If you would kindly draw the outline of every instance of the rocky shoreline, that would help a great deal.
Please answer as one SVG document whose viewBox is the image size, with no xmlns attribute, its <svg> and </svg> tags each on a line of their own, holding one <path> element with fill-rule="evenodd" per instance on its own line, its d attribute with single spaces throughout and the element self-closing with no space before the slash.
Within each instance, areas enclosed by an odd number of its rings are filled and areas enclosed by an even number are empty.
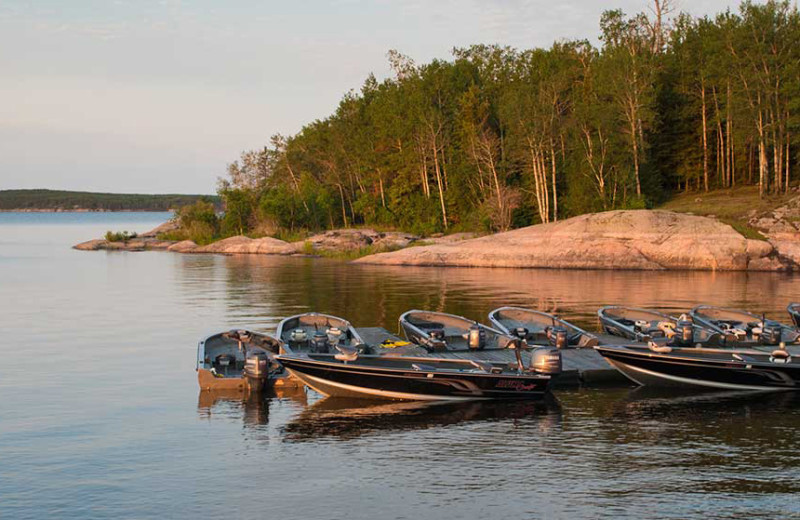
<svg viewBox="0 0 800 520">
<path fill-rule="evenodd" d="M 711 217 L 704 217 L 661 210 L 620 210 L 584 215 L 553 223 L 537 225 L 482 237 L 467 233 L 424 239 L 404 232 L 380 232 L 370 229 L 344 229 L 328 231 L 297 242 L 287 242 L 270 237 L 258 238 L 234 236 L 201 247 L 191 241 L 159 240 L 159 234 L 175 229 L 174 223 L 167 223 L 125 242 L 92 240 L 73 246 L 80 250 L 123 250 L 130 251 L 161 250 L 191 254 L 225 254 L 312 255 L 338 253 L 344 256 L 370 253 L 354 261 L 361 264 L 431 266 L 535 268 L 669 270 L 758 271 L 800 271 L 800 197 L 766 215 L 753 215 L 750 224 L 764 233 L 766 241 L 746 238 L 729 225 Z"/>
</svg>

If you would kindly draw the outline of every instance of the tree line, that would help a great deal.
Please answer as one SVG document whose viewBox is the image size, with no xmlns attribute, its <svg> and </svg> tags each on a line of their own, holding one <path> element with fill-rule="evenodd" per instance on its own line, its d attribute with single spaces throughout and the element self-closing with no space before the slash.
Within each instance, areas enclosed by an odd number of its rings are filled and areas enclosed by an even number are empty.
<svg viewBox="0 0 800 520">
<path fill-rule="evenodd" d="M 18 190 L 0 190 L 0 210 L 60 210 L 64 211 L 75 210 L 110 211 L 167 211 L 200 201 L 208 202 L 212 207 L 217 206 L 221 207 L 222 202 L 219 196 L 206 195 L 160 194 L 122 194 L 36 189 L 20 189 Z"/>
<path fill-rule="evenodd" d="M 581 40 L 555 42 L 551 47 L 521 50 L 493 44 L 454 49 L 452 59 L 420 64 L 394 50 L 387 54 L 394 76 L 380 82 L 371 74 L 358 91 L 347 92 L 332 115 L 308 124 L 294 136 L 275 135 L 262 149 L 247 151 L 230 165 L 218 191 L 225 201 L 227 233 L 274 227 L 291 230 L 331 228 L 364 224 L 399 228 L 423 234 L 456 230 L 502 230 L 601 210 L 652 207 L 677 190 L 705 190 L 757 184 L 762 195 L 787 191 L 798 164 L 800 144 L 800 14 L 788 1 L 743 2 L 737 11 L 698 18 L 674 11 L 668 0 L 656 0 L 643 12 L 629 17 L 620 10 L 605 11 L 600 20 L 600 45 Z"/>
</svg>

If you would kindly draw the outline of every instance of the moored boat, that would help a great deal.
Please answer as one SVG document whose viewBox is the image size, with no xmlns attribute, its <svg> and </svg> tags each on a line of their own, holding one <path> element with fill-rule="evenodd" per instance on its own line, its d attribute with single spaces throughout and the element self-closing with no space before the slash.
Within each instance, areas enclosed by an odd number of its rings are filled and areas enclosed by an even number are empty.
<svg viewBox="0 0 800 520">
<path fill-rule="evenodd" d="M 561 360 L 559 351 L 543 347 L 533 351 L 530 366 L 523 366 L 521 358 L 517 367 L 510 367 L 508 363 L 491 363 L 486 361 L 424 357 L 395 357 L 375 355 L 360 355 L 357 350 L 338 346 L 339 354 L 317 353 L 279 355 L 277 359 L 292 375 L 314 390 L 326 396 L 380 399 L 417 400 L 429 401 L 440 400 L 505 399 L 541 399 L 548 390 L 552 379 L 561 369 Z M 517 341 L 516 347 L 521 349 L 521 342 Z"/>
<path fill-rule="evenodd" d="M 800 328 L 800 303 L 790 303 L 787 308 L 787 310 L 791 317 L 796 328 Z"/>
<path fill-rule="evenodd" d="M 797 343 L 800 336 L 800 332 L 796 329 L 759 315 L 747 311 L 706 305 L 701 305 L 694 308 L 690 313 L 695 322 L 704 326 L 724 336 L 727 344 L 744 346 L 755 345 L 777 346 L 782 343 L 790 344 Z"/>
<path fill-rule="evenodd" d="M 784 348 L 767 351 L 751 349 L 674 348 L 651 344 L 649 345 L 607 346 L 594 347 L 609 363 L 634 382 L 641 385 L 754 391 L 779 390 L 800 390 L 800 359 L 797 352 L 791 353 Z"/>
<path fill-rule="evenodd" d="M 689 316 L 684 314 L 677 318 L 655 310 L 621 306 L 605 306 L 598 310 L 598 316 L 604 330 L 609 334 L 640 342 L 654 341 L 658 343 L 666 343 L 683 346 L 703 345 L 712 346 L 718 346 L 724 344 L 724 335 L 697 323 Z"/>
<path fill-rule="evenodd" d="M 247 390 L 258 392 L 268 386 L 272 376 L 282 371 L 281 367 L 274 362 L 274 356 L 279 353 L 282 342 L 268 335 L 247 330 L 232 330 L 211 335 L 198 343 L 196 369 L 201 390 Z"/>
<path fill-rule="evenodd" d="M 366 352 L 369 348 L 350 322 L 340 317 L 313 312 L 309 312 L 289 317 L 281 321 L 277 328 L 276 334 L 282 341 L 281 354 L 295 353 L 336 353 L 336 345 L 358 349 L 362 352 Z"/>
<path fill-rule="evenodd" d="M 407 339 L 431 352 L 444 351 L 470 351 L 492 349 L 505 349 L 514 338 L 499 330 L 460 316 L 434 311 L 410 310 L 400 316 L 399 323 Z"/>
<path fill-rule="evenodd" d="M 506 306 L 491 311 L 488 316 L 491 323 L 502 332 L 525 340 L 530 344 L 548 344 L 557 348 L 574 347 L 592 347 L 599 343 L 598 337 L 582 329 L 551 314 L 526 308 Z"/>
</svg>

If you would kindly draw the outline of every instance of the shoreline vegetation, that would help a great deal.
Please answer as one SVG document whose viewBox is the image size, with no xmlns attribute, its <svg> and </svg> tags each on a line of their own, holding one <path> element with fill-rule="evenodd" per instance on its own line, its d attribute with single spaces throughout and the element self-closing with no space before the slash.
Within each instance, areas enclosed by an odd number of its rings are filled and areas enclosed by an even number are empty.
<svg viewBox="0 0 800 520">
<path fill-rule="evenodd" d="M 225 210 L 220 215 L 212 203 L 201 200 L 177 210 L 173 228 L 157 234 L 167 247 L 186 252 L 313 254 L 350 258 L 378 253 L 382 263 L 433 265 L 559 266 L 657 268 L 796 270 L 800 256 L 797 172 L 800 168 L 800 14 L 789 1 L 742 2 L 739 9 L 701 18 L 674 12 L 666 0 L 652 0 L 646 11 L 630 16 L 617 9 L 601 15 L 599 47 L 586 40 L 559 41 L 550 47 L 523 50 L 487 44 L 454 49 L 452 59 L 420 64 L 394 50 L 387 53 L 394 76 L 381 81 L 370 75 L 359 90 L 348 91 L 333 114 L 308 124 L 293 136 L 274 135 L 262 148 L 243 152 L 229 167 L 217 190 Z M 551 252 L 537 256 L 505 241 L 508 237 Z M 450 233 L 491 236 L 443 245 Z M 133 239 L 128 248 L 151 247 Z M 470 251 L 473 243 L 492 252 Z M 640 258 L 631 264 L 624 255 Z M 578 263 L 569 255 L 585 257 Z"/>
</svg>

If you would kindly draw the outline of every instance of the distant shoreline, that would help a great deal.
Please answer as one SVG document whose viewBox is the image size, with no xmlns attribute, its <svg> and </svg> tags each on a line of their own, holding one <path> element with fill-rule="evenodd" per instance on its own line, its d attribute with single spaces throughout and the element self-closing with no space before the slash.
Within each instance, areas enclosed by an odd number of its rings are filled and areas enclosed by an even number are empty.
<svg viewBox="0 0 800 520">
<path fill-rule="evenodd" d="M 174 209 L 168 209 L 164 210 L 160 209 L 124 209 L 118 210 L 100 209 L 78 208 L 70 209 L 48 208 L 21 208 L 17 209 L 0 209 L 0 213 L 127 213 L 136 212 L 159 213 L 165 213 L 174 212 Z"/>
</svg>

